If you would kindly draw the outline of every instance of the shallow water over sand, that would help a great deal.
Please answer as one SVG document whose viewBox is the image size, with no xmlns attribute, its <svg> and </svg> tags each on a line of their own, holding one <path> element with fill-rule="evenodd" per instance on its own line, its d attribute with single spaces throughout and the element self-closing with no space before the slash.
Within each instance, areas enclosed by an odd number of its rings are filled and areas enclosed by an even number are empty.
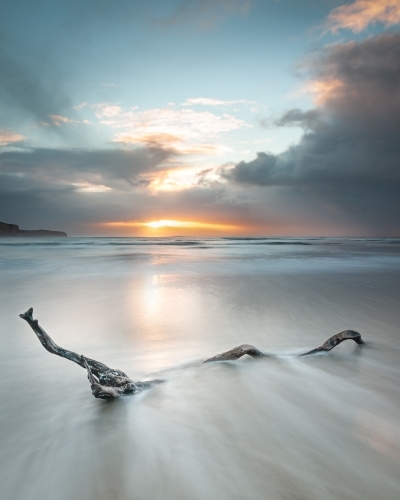
<svg viewBox="0 0 400 500">
<path fill-rule="evenodd" d="M 0 381 L 0 470 L 1 498 L 13 500 L 243 499 L 312 500 L 350 499 L 400 499 L 400 327 L 400 245 L 398 240 L 275 240 L 97 239 L 69 238 L 65 241 L 0 239 L 0 304 L 1 322 Z M 58 344 L 127 372 L 134 379 L 164 378 L 167 382 L 135 396 L 109 403 L 93 399 L 84 369 L 45 351 L 27 324 L 17 316 L 32 306 L 39 322 Z M 200 361 L 242 343 L 252 343 L 265 352 L 281 355 L 277 358 L 256 360 L 245 357 L 238 361 L 201 365 Z M 291 356 L 321 345 L 328 337 L 345 329 L 359 330 L 368 344 L 361 348 L 348 340 L 327 355 L 299 358 Z"/>
</svg>

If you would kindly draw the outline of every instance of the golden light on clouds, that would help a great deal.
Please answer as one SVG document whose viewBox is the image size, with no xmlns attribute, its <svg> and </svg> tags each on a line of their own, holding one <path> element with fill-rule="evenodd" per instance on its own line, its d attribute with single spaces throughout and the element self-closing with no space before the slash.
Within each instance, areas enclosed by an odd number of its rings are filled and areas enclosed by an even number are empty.
<svg viewBox="0 0 400 500">
<path fill-rule="evenodd" d="M 0 128 L 0 146 L 5 146 L 14 142 L 18 142 L 24 140 L 24 138 L 22 135 L 6 130 Z"/>
<path fill-rule="evenodd" d="M 151 177 L 151 181 L 149 188 L 153 193 L 162 192 L 168 192 L 179 191 L 195 187 L 198 183 L 199 170 L 199 166 L 191 167 L 175 168 L 156 173 Z M 207 169 L 208 165 L 203 165 L 203 167 Z"/>
<path fill-rule="evenodd" d="M 125 145 L 143 145 L 151 147 L 161 147 L 172 150 L 181 155 L 220 155 L 232 151 L 230 147 L 219 143 L 213 144 L 204 142 L 204 143 L 191 142 L 182 136 L 182 137 L 172 134 L 165 133 L 149 134 L 127 134 L 124 133 L 115 135 L 113 142 Z"/>
<path fill-rule="evenodd" d="M 329 31 L 336 32 L 340 29 L 349 29 L 356 33 L 363 31 L 370 25 L 379 22 L 387 26 L 391 26 L 400 23 L 400 4 L 399 0 L 357 0 L 349 5 L 342 5 L 332 10 L 328 17 Z"/>
<path fill-rule="evenodd" d="M 80 192 L 91 193 L 97 193 L 110 191 L 112 188 L 109 187 L 102 184 L 93 184 L 86 182 L 77 182 L 79 183 L 75 183 L 71 184 L 76 188 L 76 190 Z"/>
<path fill-rule="evenodd" d="M 311 83 L 311 90 L 314 95 L 314 102 L 318 105 L 323 105 L 327 100 L 331 98 L 336 94 L 343 88 L 344 84 L 341 80 L 337 79 L 330 80 L 317 80 Z"/>
<path fill-rule="evenodd" d="M 244 128 L 249 128 L 253 126 L 232 115 L 225 113 L 221 115 L 206 111 L 197 111 L 193 109 L 170 106 L 163 108 L 157 108 L 140 111 L 135 108 L 126 109 L 109 103 L 100 103 L 93 106 L 83 102 L 78 108 L 88 107 L 94 110 L 99 125 L 105 126 L 114 132 L 113 142 L 125 145 L 143 145 L 151 147 L 161 147 L 172 150 L 181 155 L 197 156 L 210 155 L 223 155 L 232 149 L 221 141 L 225 134 Z"/>
</svg>

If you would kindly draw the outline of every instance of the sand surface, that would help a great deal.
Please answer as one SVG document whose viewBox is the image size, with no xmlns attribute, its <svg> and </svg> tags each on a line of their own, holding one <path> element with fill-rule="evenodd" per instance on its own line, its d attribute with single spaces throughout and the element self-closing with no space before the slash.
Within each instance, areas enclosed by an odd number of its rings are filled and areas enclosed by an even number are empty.
<svg viewBox="0 0 400 500">
<path fill-rule="evenodd" d="M 3 500 L 159 500 L 262 500 L 398 500 L 400 496 L 400 246 L 397 240 L 189 240 L 69 239 L 64 241 L 3 239 L 0 243 L 0 398 L 0 481 Z M 126 371 L 133 379 L 166 378 L 166 383 L 133 397 L 110 403 L 93 399 L 84 369 L 46 352 L 26 323 L 17 316 L 32 306 L 40 323 L 58 344 Z M 265 352 L 281 355 L 277 358 L 199 365 L 199 361 L 242 343 L 252 343 Z M 345 328 L 360 331 L 367 343 L 362 349 L 349 340 L 327 355 L 296 359 L 293 355 L 315 347 Z"/>
</svg>

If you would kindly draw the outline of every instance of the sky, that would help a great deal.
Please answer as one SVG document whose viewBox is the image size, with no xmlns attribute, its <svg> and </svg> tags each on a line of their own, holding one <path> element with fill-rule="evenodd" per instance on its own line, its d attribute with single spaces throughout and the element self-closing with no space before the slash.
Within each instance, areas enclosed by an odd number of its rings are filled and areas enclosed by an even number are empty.
<svg viewBox="0 0 400 500">
<path fill-rule="evenodd" d="M 0 220 L 28 229 L 65 230 L 70 236 L 296 236 L 400 237 L 400 0 L 146 0 L 14 0 L 0 5 Z"/>
</svg>

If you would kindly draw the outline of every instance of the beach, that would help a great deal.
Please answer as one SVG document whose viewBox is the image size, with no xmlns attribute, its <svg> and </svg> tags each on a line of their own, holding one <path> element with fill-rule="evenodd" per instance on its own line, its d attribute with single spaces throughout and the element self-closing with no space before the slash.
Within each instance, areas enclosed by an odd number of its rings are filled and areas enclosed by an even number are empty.
<svg viewBox="0 0 400 500">
<path fill-rule="evenodd" d="M 323 238 L 301 239 L 248 238 L 87 238 L 43 239 L 5 238 L 0 241 L 0 277 L 1 343 L 0 481 L 3 499 L 26 500 L 230 499 L 323 500 L 397 500 L 400 496 L 400 362 L 400 239 Z M 93 399 L 84 369 L 45 351 L 27 324 L 18 315 L 33 306 L 34 316 L 57 344 L 126 372 L 134 380 L 162 379 L 166 381 L 140 394 L 109 402 Z M 204 364 L 200 362 L 245 342 L 277 357 Z M 320 345 L 331 336 L 345 329 L 358 330 L 367 344 L 361 347 L 348 340 L 327 354 L 305 357 L 296 356 Z"/>
</svg>

